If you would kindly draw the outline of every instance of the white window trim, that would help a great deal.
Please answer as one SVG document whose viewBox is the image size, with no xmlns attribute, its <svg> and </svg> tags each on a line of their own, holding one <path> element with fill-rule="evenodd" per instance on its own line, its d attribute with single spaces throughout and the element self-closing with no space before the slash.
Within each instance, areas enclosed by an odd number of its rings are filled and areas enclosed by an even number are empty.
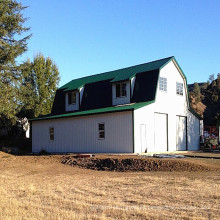
<svg viewBox="0 0 220 220">
<path fill-rule="evenodd" d="M 127 83 L 126 82 L 122 82 L 120 83 L 116 83 L 115 86 L 115 95 L 116 99 L 124 98 L 127 97 Z M 126 94 L 125 96 L 122 96 L 122 85 L 125 84 Z M 120 96 L 117 97 L 117 85 L 120 85 Z"/>
<path fill-rule="evenodd" d="M 49 126 L 49 141 L 52 142 L 55 140 L 55 133 L 54 126 Z M 53 128 L 53 132 L 51 132 L 51 128 Z M 53 139 L 51 139 L 51 135 L 53 135 Z"/>
<path fill-rule="evenodd" d="M 77 103 L 77 96 L 76 95 L 77 95 L 75 91 L 71 91 L 73 92 L 68 92 L 67 95 L 67 105 L 70 106 L 78 104 Z M 69 101 L 69 94 L 75 94 L 75 98 L 75 102 L 74 102 L 70 104 Z"/>
<path fill-rule="evenodd" d="M 98 122 L 98 140 L 105 140 L 105 123 L 104 122 L 100 122 L 99 124 Z M 99 126 L 100 124 L 104 124 L 104 130 L 99 130 Z M 100 132 L 104 132 L 104 138 L 101 138 L 100 136 Z"/>
<path fill-rule="evenodd" d="M 180 83 L 180 82 L 176 82 L 176 95 L 180 97 L 183 97 L 183 83 Z M 181 85 L 181 90 L 180 90 L 180 87 L 177 87 L 178 84 Z M 182 91 L 182 94 L 180 94 L 180 91 Z M 178 90 L 177 89 L 178 88 Z M 179 93 L 178 92 L 179 92 Z"/>
<path fill-rule="evenodd" d="M 160 92 L 164 92 L 167 93 L 167 78 L 165 77 L 159 77 L 159 90 Z M 165 88 L 164 85 L 164 80 L 166 80 L 166 90 L 163 88 Z M 160 82 L 162 79 L 162 90 L 160 86 L 161 83 Z"/>
</svg>

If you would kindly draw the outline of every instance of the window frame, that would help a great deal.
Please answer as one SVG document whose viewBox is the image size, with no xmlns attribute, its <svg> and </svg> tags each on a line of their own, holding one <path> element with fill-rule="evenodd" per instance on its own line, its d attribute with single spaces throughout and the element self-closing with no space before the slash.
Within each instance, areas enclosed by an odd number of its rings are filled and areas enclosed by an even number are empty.
<svg viewBox="0 0 220 220">
<path fill-rule="evenodd" d="M 159 77 L 159 90 L 162 92 L 167 92 L 167 78 L 165 77 Z"/>
<path fill-rule="evenodd" d="M 120 98 L 127 97 L 127 83 L 126 82 L 122 82 L 120 83 L 116 83 L 116 87 L 115 85 L 116 91 L 116 98 Z"/>
<path fill-rule="evenodd" d="M 49 141 L 54 141 L 55 139 L 55 137 L 54 126 L 50 126 L 49 129 Z"/>
<path fill-rule="evenodd" d="M 68 92 L 67 95 L 67 101 L 68 105 L 75 105 L 76 103 L 76 92 L 74 91 L 70 91 L 72 92 Z M 73 95 L 73 97 L 70 96 Z M 71 100 L 72 97 L 73 100 Z"/>
<path fill-rule="evenodd" d="M 100 140 L 104 140 L 105 138 L 105 123 L 103 122 L 99 123 L 98 124 L 98 139 Z M 103 129 L 100 129 L 100 125 L 103 125 Z M 104 136 L 101 135 L 102 133 L 103 135 Z"/>
<path fill-rule="evenodd" d="M 177 82 L 176 83 L 176 95 L 181 96 L 183 96 L 183 83 Z"/>
</svg>

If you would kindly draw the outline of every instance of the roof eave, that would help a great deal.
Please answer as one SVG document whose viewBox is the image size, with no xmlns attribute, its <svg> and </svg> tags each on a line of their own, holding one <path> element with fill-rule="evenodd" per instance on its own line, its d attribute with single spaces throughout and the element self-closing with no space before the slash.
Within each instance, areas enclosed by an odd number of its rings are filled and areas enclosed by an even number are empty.
<svg viewBox="0 0 220 220">
<path fill-rule="evenodd" d="M 190 106 L 189 111 L 200 120 L 204 119 Z"/>
<path fill-rule="evenodd" d="M 151 104 L 156 100 L 152 100 L 154 101 L 150 101 L 141 103 L 134 103 L 134 105 L 128 106 L 127 105 L 125 106 L 121 106 L 118 108 L 122 108 L 122 109 L 117 109 L 118 107 L 116 106 L 112 106 L 113 108 L 108 111 L 105 111 L 105 107 L 102 111 L 102 109 L 96 109 L 96 110 L 96 112 L 89 112 L 91 111 L 90 110 L 84 111 L 80 112 L 79 110 L 78 113 L 82 113 L 82 114 L 66 114 L 58 115 L 48 116 L 40 118 L 30 119 L 30 121 L 50 120 L 55 119 L 63 118 L 76 117 L 91 115 L 102 114 L 117 112 L 128 111 L 132 111 L 143 107 Z M 129 108 L 124 108 L 122 107 L 127 107 Z M 84 115 L 83 112 L 85 112 L 85 114 Z M 91 110 L 92 111 L 95 111 L 95 110 Z"/>
</svg>

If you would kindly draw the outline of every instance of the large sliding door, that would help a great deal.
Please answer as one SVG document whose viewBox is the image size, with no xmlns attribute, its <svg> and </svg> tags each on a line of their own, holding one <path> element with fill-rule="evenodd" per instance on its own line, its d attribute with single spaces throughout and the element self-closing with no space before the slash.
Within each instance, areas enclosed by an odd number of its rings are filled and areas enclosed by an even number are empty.
<svg viewBox="0 0 220 220">
<path fill-rule="evenodd" d="M 155 151 L 158 151 L 163 152 L 168 151 L 168 122 L 167 118 L 168 118 L 167 114 L 155 113 L 154 116 L 155 131 L 154 135 Z"/>
<path fill-rule="evenodd" d="M 176 116 L 176 148 L 178 151 L 182 151 L 187 150 L 187 118 L 184 116 Z"/>
</svg>

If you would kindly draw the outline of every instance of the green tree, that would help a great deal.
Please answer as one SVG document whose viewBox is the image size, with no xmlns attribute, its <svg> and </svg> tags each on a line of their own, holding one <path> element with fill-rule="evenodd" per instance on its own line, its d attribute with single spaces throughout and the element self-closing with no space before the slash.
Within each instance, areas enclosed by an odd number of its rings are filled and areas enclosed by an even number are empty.
<svg viewBox="0 0 220 220">
<path fill-rule="evenodd" d="M 36 96 L 35 91 L 35 85 L 34 76 L 32 73 L 32 63 L 29 58 L 27 61 L 20 65 L 20 69 L 22 74 L 20 89 L 20 93 L 21 93 L 20 99 L 21 109 L 18 115 L 19 117 L 23 117 L 32 118 L 34 114 L 35 101 L 34 97 Z"/>
<path fill-rule="evenodd" d="M 22 11 L 27 7 L 23 7 L 21 4 L 14 0 L 5 0 L 0 2 L 0 122 L 3 126 L 8 127 L 17 121 L 15 116 L 19 109 L 19 83 L 20 77 L 18 69 L 16 65 L 16 58 L 22 54 L 27 50 L 27 41 L 30 37 L 30 34 L 24 37 L 24 33 L 30 29 L 23 26 L 26 20 L 23 16 Z"/>
<path fill-rule="evenodd" d="M 22 103 L 24 104 L 21 112 L 24 116 L 29 117 L 37 117 L 40 115 L 50 114 L 56 91 L 59 81 L 59 72 L 57 67 L 55 63 L 49 57 L 45 58 L 42 54 L 39 54 L 33 58 L 33 63 L 28 60 L 22 65 L 22 76 L 23 74 L 22 88 L 21 88 L 23 96 Z"/>
<path fill-rule="evenodd" d="M 201 88 L 204 90 L 206 90 L 208 87 L 208 83 L 205 82 L 205 84 L 204 82 Z"/>
<path fill-rule="evenodd" d="M 196 99 L 196 103 L 197 103 L 201 101 L 200 97 L 201 95 L 200 88 L 198 84 L 199 83 L 194 83 L 193 91 L 195 95 Z"/>
<path fill-rule="evenodd" d="M 220 73 L 218 73 L 217 76 L 217 88 L 219 92 L 220 90 Z"/>
<path fill-rule="evenodd" d="M 212 95 L 212 102 L 214 103 L 218 102 L 218 94 L 214 93 Z"/>
<path fill-rule="evenodd" d="M 212 88 L 217 86 L 217 84 L 215 80 L 213 80 L 211 84 L 211 86 Z"/>
</svg>

